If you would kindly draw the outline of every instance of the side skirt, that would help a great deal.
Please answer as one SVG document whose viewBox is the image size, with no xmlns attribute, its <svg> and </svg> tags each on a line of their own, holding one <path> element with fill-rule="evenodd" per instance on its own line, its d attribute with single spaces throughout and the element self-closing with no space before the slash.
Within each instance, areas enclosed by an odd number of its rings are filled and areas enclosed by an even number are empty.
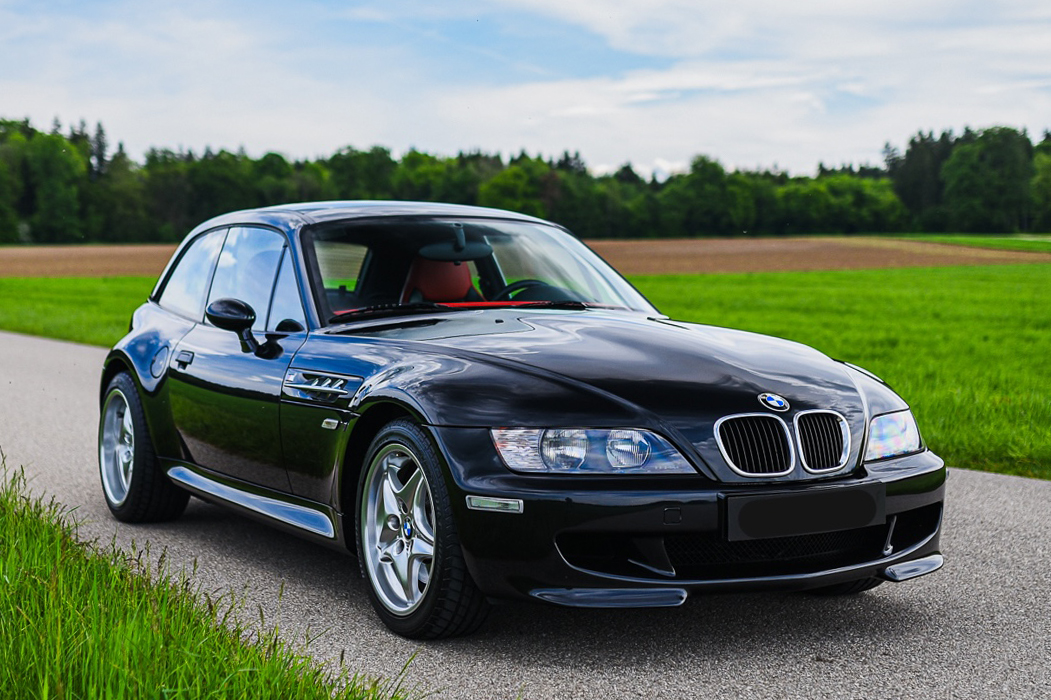
<svg viewBox="0 0 1051 700">
<path fill-rule="evenodd" d="M 341 532 L 339 514 L 328 506 L 217 474 L 193 465 L 180 462 L 169 462 L 166 468 L 167 475 L 173 482 L 197 496 L 222 506 L 230 507 L 235 511 L 310 540 L 346 551 Z"/>
</svg>

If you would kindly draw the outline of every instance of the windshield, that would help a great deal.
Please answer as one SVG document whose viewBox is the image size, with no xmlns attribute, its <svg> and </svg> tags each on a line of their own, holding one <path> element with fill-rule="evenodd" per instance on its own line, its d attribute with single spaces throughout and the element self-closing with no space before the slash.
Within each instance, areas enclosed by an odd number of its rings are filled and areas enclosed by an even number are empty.
<svg viewBox="0 0 1051 700">
<path fill-rule="evenodd" d="M 527 305 L 552 305 L 579 308 L 590 305 L 656 313 L 655 309 L 615 271 L 575 238 L 552 226 L 522 222 L 459 219 L 388 219 L 320 226 L 304 230 L 301 240 L 311 273 L 313 292 L 323 319 L 331 320 L 373 310 L 393 311 L 413 309 Z"/>
</svg>

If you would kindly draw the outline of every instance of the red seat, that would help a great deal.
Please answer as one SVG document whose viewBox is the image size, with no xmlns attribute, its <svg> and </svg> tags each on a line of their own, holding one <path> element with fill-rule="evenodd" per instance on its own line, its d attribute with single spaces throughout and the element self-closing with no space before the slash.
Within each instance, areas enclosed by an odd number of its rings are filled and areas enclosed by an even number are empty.
<svg viewBox="0 0 1051 700">
<path fill-rule="evenodd" d="M 470 271 L 468 264 L 433 260 L 416 257 L 411 266 L 401 296 L 401 303 L 420 301 L 441 303 L 446 302 L 457 302 L 467 300 L 471 297 L 482 299 L 473 289 Z"/>
</svg>

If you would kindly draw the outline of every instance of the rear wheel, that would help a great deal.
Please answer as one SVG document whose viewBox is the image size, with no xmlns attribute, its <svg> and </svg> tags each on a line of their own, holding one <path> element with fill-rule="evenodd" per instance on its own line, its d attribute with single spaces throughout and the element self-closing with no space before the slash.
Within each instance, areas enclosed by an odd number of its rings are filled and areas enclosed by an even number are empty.
<svg viewBox="0 0 1051 700">
<path fill-rule="evenodd" d="M 384 427 L 375 438 L 368 452 L 359 485 L 356 527 L 358 555 L 373 606 L 386 625 L 400 635 L 415 639 L 432 639 L 466 634 L 480 627 L 488 611 L 488 604 L 470 577 L 463 559 L 437 454 L 427 434 L 417 425 L 407 420 L 397 420 Z"/>
<path fill-rule="evenodd" d="M 173 519 L 181 515 L 188 501 L 189 494 L 172 483 L 158 466 L 136 385 L 129 374 L 122 372 L 114 377 L 107 388 L 101 411 L 98 442 L 100 475 L 106 503 L 115 517 L 123 522 L 153 522 Z"/>
</svg>

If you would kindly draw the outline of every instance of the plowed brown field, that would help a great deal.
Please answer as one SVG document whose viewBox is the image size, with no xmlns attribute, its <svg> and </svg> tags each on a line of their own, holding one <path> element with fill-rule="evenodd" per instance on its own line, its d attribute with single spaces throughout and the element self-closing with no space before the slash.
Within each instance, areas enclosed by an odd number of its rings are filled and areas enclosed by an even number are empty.
<svg viewBox="0 0 1051 700">
<path fill-rule="evenodd" d="M 603 240 L 589 241 L 589 245 L 624 274 L 686 274 L 697 273 L 823 270 L 1051 262 L 1051 254 L 1043 253 L 981 249 L 936 243 L 869 237 L 812 237 L 808 238 L 650 240 L 641 241 Z M 174 250 L 173 245 L 71 246 L 0 247 L 0 277 L 28 276 L 33 277 L 159 275 Z"/>
</svg>

